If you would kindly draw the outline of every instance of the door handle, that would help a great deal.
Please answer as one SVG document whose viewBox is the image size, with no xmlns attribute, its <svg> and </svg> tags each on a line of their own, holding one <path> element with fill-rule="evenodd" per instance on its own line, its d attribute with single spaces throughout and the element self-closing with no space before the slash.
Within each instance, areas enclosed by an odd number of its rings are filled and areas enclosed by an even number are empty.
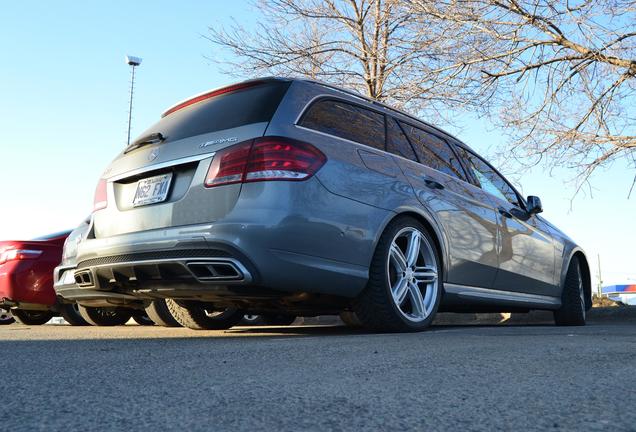
<svg viewBox="0 0 636 432">
<path fill-rule="evenodd" d="M 444 185 L 443 185 L 437 181 L 432 179 L 432 178 L 425 177 L 424 180 L 424 184 L 425 182 L 426 186 L 432 189 L 444 189 Z"/>
<path fill-rule="evenodd" d="M 511 218 L 513 217 L 511 213 L 507 210 L 504 208 L 500 206 L 499 208 L 498 206 L 498 213 L 507 218 Z"/>
</svg>

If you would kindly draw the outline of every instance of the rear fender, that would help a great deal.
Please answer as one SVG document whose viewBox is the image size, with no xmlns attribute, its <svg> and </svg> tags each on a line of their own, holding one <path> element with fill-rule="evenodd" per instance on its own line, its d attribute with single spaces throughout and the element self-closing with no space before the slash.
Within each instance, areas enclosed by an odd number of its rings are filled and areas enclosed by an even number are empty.
<svg viewBox="0 0 636 432">
<path fill-rule="evenodd" d="M 383 222 L 374 241 L 374 251 L 377 246 L 381 236 L 384 232 L 389 224 L 395 219 L 402 216 L 409 216 L 416 219 L 429 229 L 430 236 L 432 236 L 442 260 L 444 281 L 448 272 L 448 264 L 450 261 L 448 253 L 448 239 L 444 232 L 441 228 L 441 224 L 437 221 L 433 214 L 422 207 L 409 205 L 405 205 L 397 208 L 394 213 L 390 213 Z"/>
</svg>

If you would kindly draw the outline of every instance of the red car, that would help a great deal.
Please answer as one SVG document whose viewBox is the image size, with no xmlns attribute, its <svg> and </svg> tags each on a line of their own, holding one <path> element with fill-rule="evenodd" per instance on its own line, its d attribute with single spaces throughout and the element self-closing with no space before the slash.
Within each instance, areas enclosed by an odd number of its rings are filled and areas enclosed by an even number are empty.
<svg viewBox="0 0 636 432">
<path fill-rule="evenodd" d="M 38 325 L 43 324 L 50 320 L 53 316 L 62 315 L 68 323 L 75 325 L 86 325 L 73 304 L 63 304 L 58 301 L 53 286 L 53 270 L 61 261 L 64 242 L 71 231 L 64 231 L 32 240 L 22 241 L 0 241 L 0 309 L 9 310 L 16 320 L 26 325 Z"/>
</svg>

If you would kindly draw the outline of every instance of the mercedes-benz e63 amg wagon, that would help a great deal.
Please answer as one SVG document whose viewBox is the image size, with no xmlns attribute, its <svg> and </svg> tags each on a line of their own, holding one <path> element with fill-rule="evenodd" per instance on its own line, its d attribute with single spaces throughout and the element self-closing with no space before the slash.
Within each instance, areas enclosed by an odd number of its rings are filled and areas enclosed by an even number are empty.
<svg viewBox="0 0 636 432">
<path fill-rule="evenodd" d="M 538 197 L 522 198 L 512 185 L 472 149 L 444 131 L 418 119 L 348 91 L 308 80 L 268 78 L 248 81 L 195 96 L 168 108 L 158 121 L 119 154 L 102 175 L 96 189 L 92 225 L 86 239 L 78 245 L 75 285 L 59 288 L 58 294 L 87 306 L 127 305 L 165 298 L 175 318 L 190 328 L 226 328 L 237 323 L 244 313 L 274 313 L 292 315 L 342 314 L 346 321 L 382 331 L 416 331 L 426 328 L 437 311 L 502 311 L 553 310 L 557 324 L 581 325 L 591 304 L 589 268 L 584 253 L 573 241 L 537 214 L 543 211 Z"/>
</svg>

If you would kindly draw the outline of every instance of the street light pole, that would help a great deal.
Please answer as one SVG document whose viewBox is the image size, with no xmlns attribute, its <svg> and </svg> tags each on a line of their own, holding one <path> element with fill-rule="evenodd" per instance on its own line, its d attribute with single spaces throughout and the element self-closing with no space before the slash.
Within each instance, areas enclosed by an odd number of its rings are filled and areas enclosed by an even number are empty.
<svg viewBox="0 0 636 432">
<path fill-rule="evenodd" d="M 131 124 L 134 89 L 135 75 L 135 68 L 141 64 L 142 59 L 137 57 L 127 55 L 125 59 L 127 64 L 131 67 L 131 80 L 130 89 L 129 108 L 128 117 L 127 140 L 127 145 L 130 145 Z"/>
</svg>

